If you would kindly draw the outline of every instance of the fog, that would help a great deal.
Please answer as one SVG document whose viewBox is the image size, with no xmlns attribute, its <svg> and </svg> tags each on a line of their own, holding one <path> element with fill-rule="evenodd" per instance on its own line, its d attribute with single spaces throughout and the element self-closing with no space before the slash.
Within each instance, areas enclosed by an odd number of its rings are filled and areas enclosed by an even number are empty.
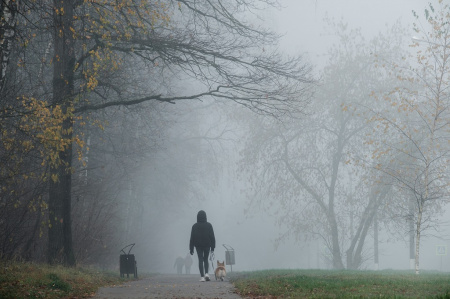
<svg viewBox="0 0 450 299">
<path fill-rule="evenodd" d="M 131 228 L 124 244 L 137 243 L 132 251 L 136 256 L 139 271 L 175 273 L 174 262 L 178 256 L 185 257 L 188 253 L 190 232 L 199 210 L 204 210 L 215 231 L 216 241 L 215 259 L 225 260 L 225 244 L 234 248 L 236 263 L 232 268 L 234 272 L 265 269 L 333 269 L 326 255 L 325 243 L 319 238 L 305 238 L 300 234 L 283 235 L 290 231 L 288 227 L 280 221 L 275 208 L 260 207 L 256 199 L 249 197 L 249 178 L 239 166 L 242 156 L 246 131 L 235 117 L 238 112 L 241 119 L 251 118 L 251 112 L 236 105 L 204 101 L 192 103 L 183 103 L 165 107 L 168 114 L 177 112 L 176 118 L 160 150 L 147 165 L 141 165 L 140 178 L 144 190 L 140 205 L 142 221 L 139 226 Z M 314 67 L 314 72 L 319 73 L 326 63 L 328 48 L 338 41 L 324 22 L 324 18 L 343 21 L 351 28 L 360 28 L 363 36 L 369 39 L 388 29 L 397 22 L 410 29 L 414 20 L 411 11 L 423 12 L 427 1 L 414 0 L 376 1 L 347 0 L 343 1 L 323 0 L 286 0 L 280 2 L 285 8 L 262 13 L 265 24 L 283 35 L 280 46 L 282 51 L 291 55 L 302 54 Z M 379 240 L 379 269 L 410 269 L 409 246 L 408 240 L 393 235 L 381 226 Z M 450 235 L 450 229 L 443 225 L 437 235 L 443 237 L 423 236 L 421 244 L 421 269 L 450 271 L 450 257 L 436 254 L 436 245 L 450 245 L 445 236 Z M 365 244 L 367 260 L 362 265 L 361 269 L 373 269 L 373 237 L 369 234 Z M 196 254 L 191 273 L 198 273 Z M 187 176 L 193 180 L 178 180 L 177 176 Z M 450 219 L 447 205 L 447 212 L 440 218 Z M 179 88 L 187 88 L 181 84 Z"/>
<path fill-rule="evenodd" d="M 351 28 L 360 28 L 364 36 L 368 39 L 387 29 L 396 22 L 400 22 L 411 29 L 411 25 L 415 20 L 412 13 L 413 10 L 421 14 L 424 9 L 428 1 L 414 0 L 409 1 L 405 0 L 387 1 L 389 0 L 373 1 L 366 1 L 350 0 L 338 1 L 326 0 L 322 1 L 310 0 L 302 1 L 290 0 L 286 0 L 281 2 L 285 8 L 276 12 L 271 21 L 279 33 L 283 35 L 282 42 L 282 48 L 291 54 L 298 53 L 306 54 L 315 63 L 320 65 L 324 60 L 324 56 L 328 47 L 332 45 L 336 41 L 336 37 L 330 34 L 330 30 L 324 22 L 325 17 L 336 20 L 343 20 Z"/>
</svg>

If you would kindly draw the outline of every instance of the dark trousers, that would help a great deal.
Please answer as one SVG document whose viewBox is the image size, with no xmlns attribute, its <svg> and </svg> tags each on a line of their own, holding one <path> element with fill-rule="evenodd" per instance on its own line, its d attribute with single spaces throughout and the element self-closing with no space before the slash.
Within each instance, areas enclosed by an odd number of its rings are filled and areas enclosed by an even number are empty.
<svg viewBox="0 0 450 299">
<path fill-rule="evenodd" d="M 205 273 L 208 273 L 208 269 L 209 265 L 208 263 L 208 259 L 210 248 L 200 247 L 196 247 L 199 263 L 199 268 L 201 276 L 202 277 L 204 277 Z"/>
</svg>

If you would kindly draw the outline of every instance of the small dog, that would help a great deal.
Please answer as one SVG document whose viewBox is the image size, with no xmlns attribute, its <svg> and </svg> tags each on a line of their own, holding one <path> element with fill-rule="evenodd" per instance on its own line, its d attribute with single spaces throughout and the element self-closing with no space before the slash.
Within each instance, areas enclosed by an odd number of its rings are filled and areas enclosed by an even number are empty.
<svg viewBox="0 0 450 299">
<path fill-rule="evenodd" d="M 220 263 L 218 259 L 217 262 L 217 268 L 215 270 L 215 278 L 216 280 L 220 279 L 222 282 L 226 276 L 226 273 L 225 262 Z"/>
</svg>

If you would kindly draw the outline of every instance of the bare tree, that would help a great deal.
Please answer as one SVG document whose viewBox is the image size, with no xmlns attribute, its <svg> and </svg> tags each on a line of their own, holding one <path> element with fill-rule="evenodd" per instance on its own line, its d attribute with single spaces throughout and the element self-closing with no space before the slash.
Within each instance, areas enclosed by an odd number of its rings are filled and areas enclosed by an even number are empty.
<svg viewBox="0 0 450 299">
<path fill-rule="evenodd" d="M 440 1 L 436 10 L 431 3 L 425 11 L 425 24 L 420 24 L 420 18 L 416 15 L 418 21 L 414 28 L 421 36 L 414 41 L 413 48 L 417 49 L 414 60 L 409 60 L 410 65 L 403 65 L 397 61 L 392 63 L 393 68 L 392 72 L 398 80 L 398 86 L 388 93 L 381 94 L 378 98 L 385 108 L 377 110 L 375 119 L 379 124 L 380 133 L 379 149 L 396 162 L 386 165 L 380 165 L 379 169 L 392 178 L 397 189 L 403 192 L 405 200 L 399 202 L 398 212 L 408 219 L 414 219 L 415 247 L 415 273 L 419 274 L 420 241 L 424 232 L 431 228 L 438 228 L 434 217 L 442 211 L 441 207 L 448 199 L 448 173 L 447 168 L 449 152 L 448 115 L 449 106 L 448 99 L 449 57 L 448 53 L 450 45 L 449 34 L 449 6 Z"/>
<path fill-rule="evenodd" d="M 384 186 L 371 183 L 368 177 L 375 177 L 372 170 L 364 167 L 358 162 L 369 153 L 369 148 L 364 147 L 365 134 L 370 131 L 363 108 L 374 89 L 384 90 L 388 85 L 386 77 L 377 70 L 375 55 L 395 54 L 401 41 L 396 34 L 379 35 L 367 44 L 357 30 L 347 30 L 345 24 L 340 23 L 333 26 L 341 40 L 339 46 L 330 48 L 330 60 L 323 73 L 323 81 L 315 94 L 315 99 L 308 111 L 309 116 L 302 120 L 284 120 L 279 123 L 273 123 L 266 120 L 252 125 L 252 132 L 242 162 L 243 168 L 251 174 L 255 200 L 262 203 L 270 209 L 276 209 L 279 203 L 280 221 L 288 226 L 295 235 L 306 234 L 321 238 L 329 250 L 332 266 L 337 269 L 347 268 L 358 269 L 368 257 L 364 255 L 365 241 L 378 208 L 386 200 L 389 188 Z M 393 31 L 402 31 L 397 26 Z"/>
<path fill-rule="evenodd" d="M 116 106 L 130 106 L 150 101 L 172 103 L 179 101 L 206 98 L 224 99 L 236 102 L 257 112 L 278 116 L 293 113 L 304 103 L 302 97 L 305 87 L 312 81 L 309 75 L 309 66 L 298 57 L 285 58 L 276 49 L 278 36 L 259 26 L 245 21 L 249 13 L 255 13 L 264 6 L 276 4 L 271 0 L 262 0 L 221 2 L 201 1 L 150 1 L 107 1 L 69 2 L 51 1 L 31 2 L 19 7 L 15 16 L 21 26 L 31 25 L 26 47 L 33 48 L 38 44 L 44 44 L 35 55 L 23 56 L 24 65 L 35 65 L 36 76 L 30 76 L 27 92 L 20 94 L 26 107 L 31 107 L 27 113 L 33 117 L 27 118 L 29 136 L 38 136 L 33 141 L 44 149 L 37 158 L 48 170 L 44 178 L 49 184 L 48 211 L 49 220 L 48 243 L 48 262 L 74 265 L 75 261 L 72 239 L 72 175 L 75 170 L 72 158 L 84 150 L 85 144 L 80 131 L 74 131 L 74 122 L 82 123 L 88 112 Z M 182 88 L 159 79 L 174 75 L 196 87 L 191 89 Z M 23 117 L 25 108 L 18 101 L 16 119 Z M 2 18 L 2 22 L 13 23 L 13 19 Z M 34 7 L 28 15 L 23 12 L 30 7 Z M 2 60 L 9 54 L 2 49 Z M 165 84 L 147 84 L 160 81 Z"/>
</svg>

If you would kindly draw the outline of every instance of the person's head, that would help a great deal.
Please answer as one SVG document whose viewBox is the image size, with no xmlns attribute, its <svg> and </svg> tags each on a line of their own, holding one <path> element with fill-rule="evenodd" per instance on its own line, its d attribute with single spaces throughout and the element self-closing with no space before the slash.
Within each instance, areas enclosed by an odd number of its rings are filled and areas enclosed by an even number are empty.
<svg viewBox="0 0 450 299">
<path fill-rule="evenodd" d="M 197 222 L 206 222 L 207 220 L 206 212 L 202 210 L 200 210 L 197 215 Z"/>
</svg>

